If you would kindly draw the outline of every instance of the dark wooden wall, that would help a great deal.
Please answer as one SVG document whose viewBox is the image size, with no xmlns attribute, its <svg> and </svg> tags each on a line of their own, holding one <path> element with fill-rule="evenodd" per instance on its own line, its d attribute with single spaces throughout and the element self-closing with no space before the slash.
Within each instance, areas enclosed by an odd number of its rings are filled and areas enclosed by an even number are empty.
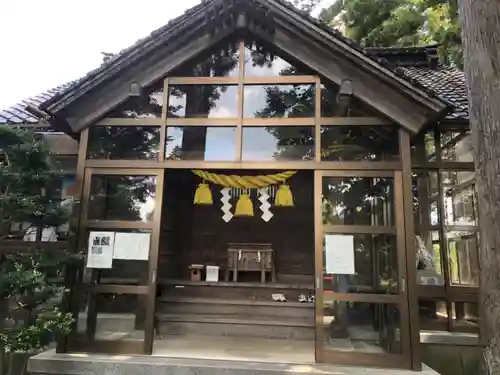
<svg viewBox="0 0 500 375">
<path fill-rule="evenodd" d="M 234 217 L 228 224 L 222 219 L 220 187 L 211 185 L 214 205 L 202 206 L 193 204 L 194 193 L 200 180 L 188 170 L 167 170 L 165 176 L 164 203 L 162 213 L 162 231 L 160 239 L 160 277 L 187 278 L 189 264 L 205 264 L 225 266 L 228 243 L 233 242 L 271 243 L 275 251 L 275 263 L 278 275 L 314 275 L 314 244 L 313 173 L 309 171 L 300 171 L 289 180 L 296 206 L 292 208 L 280 208 L 272 206 L 271 210 L 275 216 L 267 223 L 261 219 L 260 202 L 252 195 L 255 216 L 247 218 Z M 244 171 L 246 175 L 257 174 L 271 174 L 277 171 Z M 234 174 L 242 174 L 236 171 L 219 171 L 215 173 Z"/>
</svg>

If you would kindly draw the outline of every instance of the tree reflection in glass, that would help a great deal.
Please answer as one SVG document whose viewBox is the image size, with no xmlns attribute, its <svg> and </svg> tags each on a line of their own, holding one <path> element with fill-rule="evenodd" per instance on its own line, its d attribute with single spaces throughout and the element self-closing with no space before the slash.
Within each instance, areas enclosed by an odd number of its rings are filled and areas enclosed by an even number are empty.
<svg viewBox="0 0 500 375">
<path fill-rule="evenodd" d="M 394 199 L 394 179 L 384 177 L 376 178 L 353 177 L 323 177 L 322 204 L 323 224 L 342 225 L 371 225 L 390 226 L 394 225 L 395 220 Z"/>
<path fill-rule="evenodd" d="M 87 151 L 87 159 L 126 160 L 156 160 L 158 157 L 160 132 L 159 127 L 105 126 L 91 126 L 89 130 L 89 135 Z"/>
<path fill-rule="evenodd" d="M 294 127 L 289 126 L 285 127 L 243 127 L 242 160 L 247 161 L 298 160 L 314 160 L 315 150 L 315 140 L 314 127 Z"/>
<path fill-rule="evenodd" d="M 323 126 L 321 129 L 321 156 L 323 161 L 394 161 L 399 159 L 399 150 L 398 131 L 397 127 L 389 126 Z"/>
<path fill-rule="evenodd" d="M 155 207 L 156 177 L 150 176 L 93 175 L 91 182 L 88 213 L 88 220 L 131 221 L 152 221 Z"/>
</svg>

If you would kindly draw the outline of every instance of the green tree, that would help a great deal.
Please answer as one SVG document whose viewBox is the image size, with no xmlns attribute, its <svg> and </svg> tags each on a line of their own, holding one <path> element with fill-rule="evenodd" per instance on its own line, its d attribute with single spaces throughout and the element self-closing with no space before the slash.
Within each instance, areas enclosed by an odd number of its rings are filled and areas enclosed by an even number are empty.
<svg viewBox="0 0 500 375">
<path fill-rule="evenodd" d="M 321 12 L 320 19 L 331 26 L 342 29 L 347 37 L 356 41 L 364 47 L 392 47 L 396 46 L 405 47 L 438 43 L 442 62 L 462 67 L 462 48 L 457 9 L 457 0 L 336 0 L 332 5 Z"/>
<path fill-rule="evenodd" d="M 65 290 L 61 287 L 50 282 L 48 278 L 60 275 L 66 263 L 74 258 L 66 252 L 53 250 L 42 245 L 40 241 L 44 229 L 53 228 L 67 222 L 70 214 L 69 206 L 62 207 L 59 200 L 55 199 L 47 192 L 47 188 L 59 181 L 58 173 L 52 161 L 52 156 L 41 137 L 33 132 L 0 125 L 0 152 L 2 156 L 0 166 L 0 229 L 4 237 L 8 234 L 11 222 L 29 223 L 28 231 L 36 231 L 36 241 L 28 246 L 31 249 L 11 254 L 1 254 L 0 275 L 0 302 L 1 306 L 0 327 L 0 341 L 3 353 L 24 353 L 25 365 L 29 355 L 53 342 L 57 336 L 69 333 L 73 320 L 70 314 L 61 313 L 57 307 Z M 7 357 L 12 359 L 12 354 Z"/>
</svg>

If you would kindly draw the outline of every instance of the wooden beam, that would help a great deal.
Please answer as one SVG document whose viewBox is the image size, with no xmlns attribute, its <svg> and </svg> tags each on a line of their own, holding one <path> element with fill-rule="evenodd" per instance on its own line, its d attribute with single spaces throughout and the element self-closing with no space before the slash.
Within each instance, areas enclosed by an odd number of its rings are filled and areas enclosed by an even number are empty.
<svg viewBox="0 0 500 375">
<path fill-rule="evenodd" d="M 90 93 L 84 98 L 74 103 L 66 109 L 67 115 L 67 120 L 73 132 L 77 132 L 101 118 L 112 109 L 119 105 L 128 99 L 129 85 L 132 81 L 136 82 L 145 88 L 165 76 L 169 72 L 181 64 L 193 58 L 200 53 L 216 44 L 233 33 L 235 30 L 227 30 L 214 36 L 207 32 L 192 40 L 191 43 L 181 45 L 174 43 L 164 48 L 158 48 L 157 52 L 134 67 L 124 72 L 114 80 L 105 85 L 99 86 L 99 92 L 94 94 Z M 99 95 L 99 100 L 96 101 L 95 95 Z"/>
<path fill-rule="evenodd" d="M 266 35 L 256 30 L 252 30 L 255 34 L 269 43 L 273 44 L 288 54 L 292 55 L 324 77 L 338 85 L 347 79 L 353 81 L 354 95 L 364 102 L 373 107 L 395 122 L 409 130 L 413 133 L 417 133 L 434 113 L 429 107 L 405 95 L 399 90 L 392 86 L 380 81 L 377 77 L 369 74 L 353 64 L 344 57 L 315 44 L 286 25 L 280 24 L 273 36 Z"/>
</svg>

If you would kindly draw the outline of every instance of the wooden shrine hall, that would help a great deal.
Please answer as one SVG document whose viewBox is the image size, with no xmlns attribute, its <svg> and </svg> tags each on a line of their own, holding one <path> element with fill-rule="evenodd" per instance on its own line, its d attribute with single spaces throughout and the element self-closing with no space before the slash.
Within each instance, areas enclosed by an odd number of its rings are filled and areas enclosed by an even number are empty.
<svg viewBox="0 0 500 375">
<path fill-rule="evenodd" d="M 70 292 L 61 308 L 75 315 L 74 331 L 57 343 L 57 349 L 30 359 L 32 374 L 76 374 L 75 369 L 120 358 L 124 367 L 146 358 L 156 364 L 160 357 L 202 360 L 286 364 L 370 366 L 422 371 L 427 345 L 480 347 L 478 312 L 478 226 L 464 75 L 439 63 L 435 46 L 418 48 L 364 49 L 282 0 L 206 0 L 116 55 L 78 81 L 57 88 L 44 98 L 0 112 L 0 126 L 38 126 L 54 147 L 62 147 L 61 138 L 73 142 L 73 151 L 58 156 L 72 157 L 72 197 L 78 200 L 69 228 L 56 230 L 59 245 L 85 255 L 81 265 L 67 268 L 62 282 Z"/>
</svg>

